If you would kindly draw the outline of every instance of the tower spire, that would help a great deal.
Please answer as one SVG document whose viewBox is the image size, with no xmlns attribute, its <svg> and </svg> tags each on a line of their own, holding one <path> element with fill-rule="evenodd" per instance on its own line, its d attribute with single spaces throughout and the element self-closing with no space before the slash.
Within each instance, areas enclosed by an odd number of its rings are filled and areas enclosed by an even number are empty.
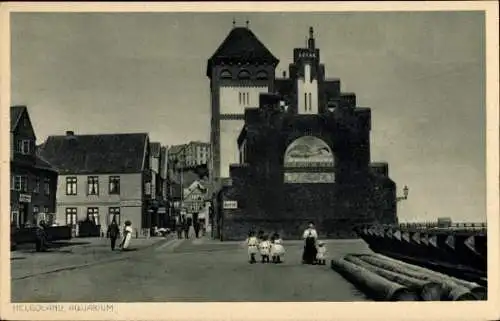
<svg viewBox="0 0 500 321">
<path fill-rule="evenodd" d="M 314 30 L 312 26 L 309 27 L 309 31 L 308 48 L 311 50 L 315 50 L 315 43 L 314 34 Z"/>
</svg>

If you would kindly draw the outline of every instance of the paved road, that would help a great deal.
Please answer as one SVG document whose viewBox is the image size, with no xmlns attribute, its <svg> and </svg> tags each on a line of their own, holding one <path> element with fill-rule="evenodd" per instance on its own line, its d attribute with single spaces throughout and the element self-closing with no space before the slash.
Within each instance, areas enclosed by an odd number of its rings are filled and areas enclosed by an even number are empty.
<svg viewBox="0 0 500 321">
<path fill-rule="evenodd" d="M 310 266 L 300 264 L 301 250 L 301 242 L 286 242 L 287 255 L 283 264 L 248 264 L 246 254 L 246 248 L 236 242 L 220 242 L 203 239 L 197 240 L 163 240 L 151 246 L 127 253 L 114 253 L 94 250 L 94 254 L 88 257 L 87 262 L 81 261 L 80 266 L 73 264 L 69 269 L 65 269 L 67 258 L 71 256 L 66 253 L 51 253 L 54 263 L 51 268 L 59 272 L 38 274 L 14 273 L 15 270 L 30 264 L 29 253 L 24 260 L 12 260 L 12 302 L 146 302 L 185 301 L 360 301 L 368 300 L 349 283 L 327 266 Z M 356 253 L 369 251 L 364 243 L 358 240 L 327 241 L 328 250 L 330 254 Z M 92 252 L 92 246 L 81 250 L 76 256 L 85 257 L 84 253 Z"/>
</svg>

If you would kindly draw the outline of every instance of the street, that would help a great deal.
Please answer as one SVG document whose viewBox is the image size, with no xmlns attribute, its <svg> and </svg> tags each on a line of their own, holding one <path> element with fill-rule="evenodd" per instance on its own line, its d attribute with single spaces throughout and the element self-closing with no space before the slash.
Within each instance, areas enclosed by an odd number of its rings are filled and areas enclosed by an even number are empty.
<svg viewBox="0 0 500 321">
<path fill-rule="evenodd" d="M 98 239 L 95 245 L 75 245 L 69 250 L 63 248 L 47 253 L 16 253 L 11 260 L 12 272 L 12 302 L 149 302 L 184 301 L 188 302 L 217 301 L 366 301 L 365 296 L 328 266 L 312 266 L 300 264 L 302 243 L 295 241 L 284 242 L 287 250 L 284 264 L 249 264 L 247 260 L 247 249 L 242 243 L 213 241 L 205 238 L 184 240 L 156 238 L 148 241 L 137 239 L 134 244 L 137 250 L 129 252 L 113 252 L 108 248 L 106 239 Z M 329 255 L 341 255 L 347 253 L 357 253 L 370 251 L 361 240 L 326 240 Z"/>
</svg>

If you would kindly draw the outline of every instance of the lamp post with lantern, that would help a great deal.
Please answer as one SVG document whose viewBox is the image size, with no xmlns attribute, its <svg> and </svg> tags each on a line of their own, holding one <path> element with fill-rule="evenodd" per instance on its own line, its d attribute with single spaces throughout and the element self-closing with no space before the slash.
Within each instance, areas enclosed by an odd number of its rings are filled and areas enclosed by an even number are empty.
<svg viewBox="0 0 500 321">
<path fill-rule="evenodd" d="M 409 189 L 407 185 L 406 184 L 403 188 L 403 195 L 401 196 L 397 196 L 396 199 L 396 207 L 398 203 L 404 200 L 406 200 L 408 199 Z M 399 224 L 399 220 L 397 214 L 396 216 L 397 224 Z"/>
<path fill-rule="evenodd" d="M 405 185 L 403 189 L 403 196 L 396 197 L 396 202 L 401 202 L 399 201 L 407 200 L 408 198 L 409 190 L 408 186 Z"/>
</svg>

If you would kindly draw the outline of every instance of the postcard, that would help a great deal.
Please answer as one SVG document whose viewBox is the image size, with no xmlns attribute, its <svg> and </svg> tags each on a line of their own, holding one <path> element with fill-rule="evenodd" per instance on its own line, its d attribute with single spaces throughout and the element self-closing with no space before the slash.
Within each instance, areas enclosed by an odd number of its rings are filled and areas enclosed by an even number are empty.
<svg viewBox="0 0 500 321">
<path fill-rule="evenodd" d="M 489 320 L 498 318 L 499 165 L 498 158 L 498 4 L 493 2 L 346 2 L 12 3 L 2 4 L 1 135 L 2 276 L 1 317 L 10 320 L 222 320 L 250 320 L 469 319 Z"/>
</svg>

